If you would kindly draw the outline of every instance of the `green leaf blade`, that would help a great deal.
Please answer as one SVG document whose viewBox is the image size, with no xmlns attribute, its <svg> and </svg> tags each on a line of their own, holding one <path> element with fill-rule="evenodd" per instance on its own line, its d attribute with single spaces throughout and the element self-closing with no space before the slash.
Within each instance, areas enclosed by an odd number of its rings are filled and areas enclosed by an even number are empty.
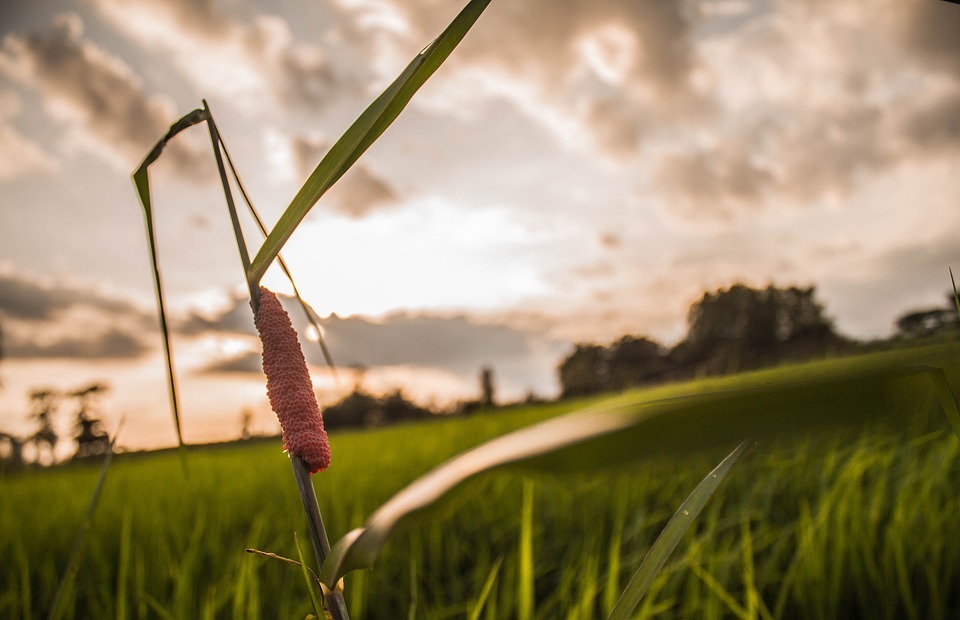
<svg viewBox="0 0 960 620">
<path fill-rule="evenodd" d="M 269 266 L 305 216 L 327 190 L 338 180 L 396 119 L 417 91 L 453 51 L 483 12 L 491 0 L 471 0 L 437 39 L 420 52 L 394 82 L 363 112 L 323 158 L 284 212 L 253 260 L 247 277 L 251 287 L 258 285 Z"/>
<path fill-rule="evenodd" d="M 559 473 L 571 473 L 626 464 L 640 459 L 687 454 L 710 449 L 730 450 L 746 438 L 799 437 L 828 429 L 861 425 L 884 414 L 901 413 L 903 389 L 929 389 L 929 382 L 920 380 L 930 375 L 930 367 L 912 366 L 908 367 L 879 367 L 832 373 L 790 383 L 760 385 L 733 390 L 653 401 L 613 402 L 551 420 L 496 438 L 447 461 L 407 486 L 377 510 L 362 527 L 352 531 L 335 544 L 321 569 L 320 580 L 329 587 L 351 570 L 371 567 L 390 537 L 398 531 L 429 519 L 433 510 L 469 480 L 488 472 L 507 469 Z"/>
<path fill-rule="evenodd" d="M 609 616 L 609 620 L 629 620 L 646 591 L 682 538 L 719 486 L 728 476 L 733 466 L 739 459 L 749 444 L 745 441 L 732 452 L 713 470 L 702 480 L 673 516 L 648 552 L 637 571 L 633 576 Z"/>
</svg>

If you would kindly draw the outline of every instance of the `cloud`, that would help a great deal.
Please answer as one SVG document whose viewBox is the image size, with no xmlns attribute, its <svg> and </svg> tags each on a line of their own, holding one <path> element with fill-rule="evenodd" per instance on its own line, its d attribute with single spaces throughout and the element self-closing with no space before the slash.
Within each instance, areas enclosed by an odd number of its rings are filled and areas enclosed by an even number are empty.
<svg viewBox="0 0 960 620">
<path fill-rule="evenodd" d="M 56 16 L 50 30 L 24 35 L 8 35 L 4 37 L 0 51 L 0 72 L 39 92 L 43 97 L 45 108 L 49 114 L 72 129 L 74 140 L 102 157 L 124 172 L 131 170 L 166 130 L 174 117 L 171 104 L 163 98 L 147 96 L 140 77 L 122 60 L 83 36 L 83 24 L 79 16 L 69 13 Z M 172 145 L 167 159 L 173 162 L 182 173 L 195 173 L 209 159 L 191 150 L 181 141 Z"/>
<path fill-rule="evenodd" d="M 222 373 L 244 373 L 263 374 L 262 359 L 260 353 L 254 352 L 248 352 L 239 355 L 217 360 L 205 367 L 202 372 L 211 374 Z"/>
<path fill-rule="evenodd" d="M 0 268 L 0 318 L 2 318 L 4 355 L 10 358 L 133 358 L 148 352 L 152 348 L 141 339 L 144 332 L 156 328 L 156 319 L 127 300 L 103 294 L 96 290 L 62 282 L 43 282 L 7 268 Z"/>
<path fill-rule="evenodd" d="M 218 312 L 208 315 L 195 312 L 191 312 L 183 319 L 176 322 L 175 329 L 184 335 L 193 336 L 208 333 L 229 333 L 253 335 L 257 334 L 254 324 L 251 308 L 246 296 L 234 297 L 229 305 Z"/>
<path fill-rule="evenodd" d="M 520 395 L 531 387 L 542 393 L 551 392 L 555 386 L 555 366 L 568 346 L 532 328 L 522 329 L 503 324 L 486 323 L 462 315 L 440 316 L 395 314 L 376 320 L 359 317 L 342 318 L 332 315 L 320 321 L 326 343 L 339 367 L 387 368 L 404 366 L 408 367 L 440 369 L 472 381 L 483 366 L 492 365 L 503 377 L 504 388 Z M 237 321 L 242 312 L 250 313 L 245 301 L 238 299 L 233 305 L 199 322 L 193 317 L 185 323 L 191 334 L 198 335 L 201 324 L 209 334 L 254 334 L 252 321 Z M 213 361 L 204 371 L 209 372 L 230 372 L 261 373 L 259 351 L 249 351 Z M 322 367 L 325 362 L 318 346 L 302 337 L 308 333 L 308 324 L 294 299 L 281 297 L 298 333 L 308 363 Z"/>
<path fill-rule="evenodd" d="M 960 131 L 949 109 L 960 101 L 960 88 L 931 71 L 936 63 L 916 63 L 914 58 L 931 59 L 960 40 L 937 34 L 943 27 L 934 28 L 929 41 L 912 40 L 905 33 L 918 33 L 935 15 L 953 25 L 953 35 L 959 32 L 944 14 L 956 8 L 945 3 L 903 2 L 891 13 L 885 0 L 876 3 L 780 3 L 743 27 L 698 42 L 706 73 L 713 76 L 713 109 L 697 123 L 685 123 L 685 142 L 656 143 L 654 187 L 662 191 L 669 210 L 688 218 L 728 219 L 766 207 L 779 209 L 823 203 L 846 204 L 869 180 L 906 164 L 930 163 L 953 155 Z M 885 17 L 888 13 L 899 16 L 894 24 Z"/>
<path fill-rule="evenodd" d="M 11 180 L 32 174 L 55 171 L 58 166 L 56 160 L 44 150 L 42 146 L 26 137 L 14 128 L 8 121 L 18 115 L 20 110 L 20 100 L 14 92 L 10 91 L 0 92 L 0 182 Z"/>
<path fill-rule="evenodd" d="M 620 79 L 635 83 L 652 83 L 661 94 L 670 95 L 681 93 L 688 87 L 691 74 L 697 63 L 690 38 L 691 23 L 682 3 L 645 0 L 630 2 L 619 0 L 577 0 L 558 4 L 549 0 L 529 0 L 487 10 L 456 54 L 465 62 L 494 63 L 522 77 L 537 77 L 545 82 L 561 83 L 569 78 L 570 69 L 586 62 L 592 71 L 607 79 Z M 419 37 L 443 28 L 447 15 L 440 16 L 431 2 L 422 2 L 405 6 L 411 22 L 421 27 Z"/>
<path fill-rule="evenodd" d="M 79 309 L 116 316 L 132 317 L 141 323 L 154 322 L 153 317 L 125 299 L 104 295 L 96 290 L 68 283 L 44 281 L 26 274 L 18 273 L 8 266 L 0 265 L 0 310 L 6 318 L 35 322 L 51 321 L 62 317 L 71 310 Z"/>
<path fill-rule="evenodd" d="M 34 338 L 26 338 L 14 331 L 4 344 L 4 354 L 11 359 L 42 359 L 59 358 L 88 359 L 123 359 L 138 358 L 152 349 L 136 335 L 118 328 L 110 328 L 100 333 L 85 333 L 75 336 L 68 335 L 47 340 L 38 340 Z"/>
<path fill-rule="evenodd" d="M 400 205 L 400 195 L 392 184 L 376 172 L 366 162 L 356 162 L 329 191 L 323 198 L 324 204 L 336 212 L 354 219 L 361 219 L 377 211 Z M 326 140 L 310 136 L 297 136 L 289 140 L 290 158 L 300 177 L 304 179 L 312 172 L 330 147 Z"/>
<path fill-rule="evenodd" d="M 666 159 L 659 170 L 659 182 L 679 201 L 670 206 L 680 209 L 690 216 L 708 215 L 725 219 L 746 206 L 756 206 L 764 201 L 768 189 L 776 183 L 771 171 L 753 159 L 742 149 L 726 145 L 707 152 L 695 152 L 675 155 Z"/>
<path fill-rule="evenodd" d="M 960 20 L 960 7 L 949 2 L 927 2 L 923 0 L 897 1 L 893 7 L 893 11 L 889 11 L 890 26 L 899 37 L 904 48 L 915 53 L 920 58 L 936 69 L 945 71 L 960 81 L 960 29 L 957 24 Z"/>
<path fill-rule="evenodd" d="M 916 148 L 919 154 L 936 155 L 942 154 L 951 155 L 955 154 L 960 143 L 960 93 L 959 89 L 932 101 L 928 102 L 900 120 L 900 132 L 909 145 Z"/>
<path fill-rule="evenodd" d="M 167 52 L 183 73 L 197 85 L 240 100 L 240 104 L 256 108 L 266 107 L 274 103 L 298 103 L 313 106 L 326 103 L 339 83 L 321 47 L 295 43 L 289 24 L 281 17 L 261 14 L 244 23 L 212 1 L 193 2 L 186 0 L 94 0 L 95 8 L 119 30 L 136 41 Z"/>
</svg>

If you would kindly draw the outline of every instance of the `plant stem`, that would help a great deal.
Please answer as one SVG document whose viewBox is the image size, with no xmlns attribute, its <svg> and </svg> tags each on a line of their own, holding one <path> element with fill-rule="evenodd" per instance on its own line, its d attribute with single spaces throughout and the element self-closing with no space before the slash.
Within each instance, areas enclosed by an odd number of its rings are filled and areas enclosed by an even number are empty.
<svg viewBox="0 0 960 620">
<path fill-rule="evenodd" d="M 291 460 L 298 489 L 307 519 L 308 529 L 318 568 L 322 567 L 330 548 L 310 474 L 305 463 L 301 457 L 292 455 Z M 324 592 L 327 608 L 333 620 L 350 620 L 342 592 L 338 590 Z"/>
</svg>

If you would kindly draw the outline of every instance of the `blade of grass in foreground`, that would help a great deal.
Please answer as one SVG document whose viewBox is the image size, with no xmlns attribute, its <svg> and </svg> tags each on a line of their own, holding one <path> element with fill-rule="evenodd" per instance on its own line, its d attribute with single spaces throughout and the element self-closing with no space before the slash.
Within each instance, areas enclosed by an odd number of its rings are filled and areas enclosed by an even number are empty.
<svg viewBox="0 0 960 620">
<path fill-rule="evenodd" d="M 650 584 L 658 574 L 685 534 L 715 491 L 726 478 L 734 465 L 746 449 L 748 442 L 744 442 L 732 452 L 712 471 L 702 480 L 693 492 L 684 502 L 673 516 L 648 552 L 637 571 L 633 576 L 609 616 L 609 620 L 629 620 Z"/>
<path fill-rule="evenodd" d="M 321 607 L 319 599 L 311 577 L 309 569 L 306 564 L 297 534 L 294 531 L 294 540 L 299 559 L 299 565 L 305 585 L 308 591 L 312 606 L 315 614 L 318 619 L 324 617 L 320 611 Z"/>
<path fill-rule="evenodd" d="M 644 458 L 683 454 L 705 449 L 730 449 L 749 437 L 798 437 L 825 429 L 860 425 L 886 414 L 908 415 L 902 407 L 904 391 L 929 390 L 930 367 L 911 366 L 849 371 L 790 383 L 775 384 L 648 402 L 615 403 L 553 419 L 491 440 L 450 460 L 416 480 L 375 511 L 364 526 L 347 533 L 332 549 L 320 571 L 321 581 L 329 588 L 351 570 L 371 567 L 390 537 L 398 530 L 430 519 L 432 511 L 466 482 L 486 472 L 511 468 L 559 473 L 569 473 L 622 464 Z"/>
<path fill-rule="evenodd" d="M 96 485 L 82 522 L 75 538 L 74 544 L 56 592 L 47 619 L 53 620 L 59 617 L 59 607 L 62 596 L 68 585 L 73 581 L 78 567 L 78 563 L 85 537 L 93 518 L 94 512 L 98 504 L 112 458 L 114 445 L 123 427 L 124 420 L 122 417 L 112 439 L 108 444 L 106 453 L 103 460 Z"/>
<path fill-rule="evenodd" d="M 365 110 L 323 158 L 287 208 L 253 260 L 248 277 L 251 288 L 257 287 L 265 272 L 304 217 L 326 191 L 343 175 L 398 116 L 417 91 L 445 60 L 463 38 L 491 0 L 471 0 L 449 25 L 442 34 L 419 53 L 395 81 Z"/>
<path fill-rule="evenodd" d="M 282 256 L 278 254 L 276 258 L 281 269 L 287 278 L 307 320 L 317 333 L 317 341 L 325 361 L 333 376 L 335 382 L 339 383 L 336 367 L 331 354 L 326 344 L 322 329 L 315 312 L 307 304 L 301 295 L 292 274 Z M 253 204 L 241 180 L 221 134 L 216 130 L 220 145 L 233 178 L 250 213 L 262 234 L 265 238 L 270 234 Z M 216 129 L 216 122 L 211 112 L 208 121 Z"/>
<path fill-rule="evenodd" d="M 177 388 L 173 366 L 168 323 L 166 315 L 163 289 L 160 273 L 153 218 L 148 167 L 159 157 L 167 143 L 180 132 L 207 119 L 206 111 L 199 109 L 195 109 L 184 116 L 172 125 L 164 137 L 159 140 L 134 173 L 133 179 L 139 199 L 144 210 L 150 256 L 152 265 L 157 303 L 167 371 L 168 387 L 179 447 L 183 445 Z"/>
</svg>

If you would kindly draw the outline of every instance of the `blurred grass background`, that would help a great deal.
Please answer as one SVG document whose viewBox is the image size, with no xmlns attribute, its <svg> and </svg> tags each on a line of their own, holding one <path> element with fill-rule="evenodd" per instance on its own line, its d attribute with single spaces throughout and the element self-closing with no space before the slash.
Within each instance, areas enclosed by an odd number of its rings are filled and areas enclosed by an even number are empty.
<svg viewBox="0 0 960 620">
<path fill-rule="evenodd" d="M 940 412 L 931 389 L 929 396 L 903 402 L 911 421 L 899 427 L 879 423 L 805 438 L 764 442 L 738 464 L 656 580 L 637 617 L 690 618 L 948 618 L 960 615 L 960 527 L 957 523 L 958 442 Z M 568 476 L 492 474 L 470 484 L 438 519 L 396 536 L 374 570 L 348 575 L 345 595 L 353 618 L 461 618 L 472 612 L 491 573 L 496 576 L 479 618 L 518 618 L 522 552 L 533 554 L 535 618 L 594 618 L 605 614 L 674 510 L 724 454 L 707 451 L 648 460 L 626 468 Z M 306 541 L 302 510 L 278 439 L 188 449 L 186 470 L 174 452 L 116 456 L 82 553 L 77 580 L 66 590 L 63 618 L 302 618 L 311 610 L 299 571 L 280 562 L 243 553 L 247 546 L 296 558 L 293 531 Z M 328 531 L 334 540 L 358 525 L 391 495 L 441 461 L 489 438 L 598 401 L 593 399 L 517 408 L 484 415 L 331 435 L 334 459 L 331 469 L 313 478 Z M 0 618 L 45 617 L 97 478 L 96 464 L 22 472 L 0 480 Z M 697 381 L 625 393 L 616 399 L 645 400 L 775 382 L 828 373 L 896 356 L 898 363 L 935 363 L 943 367 L 956 394 L 960 379 L 956 345 L 943 345 Z M 524 480 L 532 481 L 532 547 L 520 544 Z"/>
</svg>

